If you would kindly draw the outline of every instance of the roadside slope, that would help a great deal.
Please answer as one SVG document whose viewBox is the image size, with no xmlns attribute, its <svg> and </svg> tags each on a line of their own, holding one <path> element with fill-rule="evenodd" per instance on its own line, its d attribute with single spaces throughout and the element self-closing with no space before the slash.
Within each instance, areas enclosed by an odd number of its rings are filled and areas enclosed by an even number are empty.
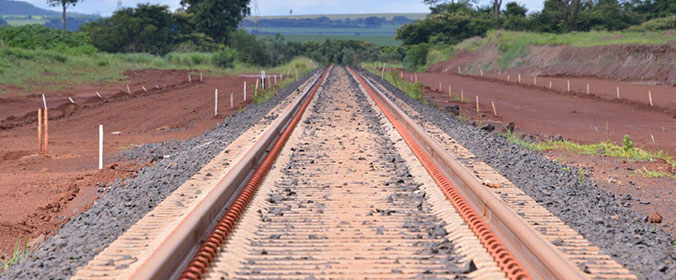
<svg viewBox="0 0 676 280">
<path fill-rule="evenodd" d="M 471 38 L 457 45 L 458 52 L 449 60 L 437 63 L 429 67 L 427 71 L 440 72 L 451 68 L 455 73 L 459 65 L 463 74 L 478 74 L 481 68 L 485 72 L 511 72 L 529 75 L 550 76 L 587 77 L 666 85 L 671 86 L 676 85 L 676 40 L 672 31 L 661 34 L 645 33 L 581 33 L 570 39 L 564 35 L 540 34 L 500 31 L 490 32 L 486 38 Z M 653 35 L 664 35 L 662 42 L 649 40 Z M 591 40 L 588 42 L 582 42 L 578 40 Z M 640 40 L 647 40 L 648 45 Z"/>
</svg>

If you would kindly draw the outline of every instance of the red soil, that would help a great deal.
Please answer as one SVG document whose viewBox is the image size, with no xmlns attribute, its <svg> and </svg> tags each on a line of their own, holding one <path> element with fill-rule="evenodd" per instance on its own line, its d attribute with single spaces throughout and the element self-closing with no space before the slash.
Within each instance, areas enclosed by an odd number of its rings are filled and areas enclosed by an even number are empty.
<svg viewBox="0 0 676 280">
<path fill-rule="evenodd" d="M 108 184 L 117 178 L 126 178 L 148 162 L 116 163 L 106 161 L 104 170 L 98 170 L 98 124 L 104 125 L 104 155 L 108 156 L 140 144 L 190 138 L 216 126 L 224 118 L 251 101 L 243 102 L 242 89 L 244 78 L 228 76 L 215 78 L 205 77 L 203 82 L 199 82 L 199 76 L 193 76 L 193 82 L 188 84 L 186 71 L 142 70 L 128 73 L 132 95 L 126 94 L 126 84 L 120 84 L 103 86 L 89 85 L 76 86 L 69 91 L 77 105 L 69 104 L 67 92 L 48 93 L 47 102 L 50 107 L 49 134 L 49 156 L 38 155 L 36 109 L 42 106 L 42 97 L 37 95 L 21 96 L 17 95 L 1 97 L 0 104 L 0 173 L 0 250 L 8 253 L 18 238 L 34 238 L 42 234 L 48 235 L 56 230 L 73 215 L 85 211 L 97 197 L 97 183 Z M 219 116 L 214 117 L 214 87 L 220 91 Z M 235 109 L 229 109 L 229 92 L 234 92 Z M 104 97 L 105 101 L 94 95 L 98 91 Z M 256 81 L 252 78 L 246 78 L 249 84 Z M 149 92 L 142 91 L 141 86 L 145 86 Z M 155 89 L 156 83 L 161 89 Z"/>
<path fill-rule="evenodd" d="M 549 80 L 553 81 L 553 89 L 566 87 L 566 81 L 559 78 L 541 77 L 537 79 L 538 85 L 543 84 L 547 87 L 532 87 L 532 76 L 528 77 L 522 76 L 522 83 L 530 81 L 530 86 L 511 82 L 502 81 L 440 73 L 417 73 L 419 81 L 427 86 L 426 97 L 435 104 L 442 107 L 454 104 L 448 97 L 448 85 L 452 85 L 453 95 L 458 96 L 462 89 L 470 104 L 465 104 L 469 110 L 464 110 L 462 114 L 472 117 L 476 116 L 475 96 L 479 95 L 479 101 L 482 112 L 492 115 L 491 100 L 495 103 L 498 114 L 497 119 L 516 123 L 517 127 L 532 134 L 562 135 L 564 138 L 586 143 L 600 142 L 606 140 L 606 121 L 609 128 L 608 132 L 610 140 L 621 144 L 624 134 L 629 135 L 636 144 L 650 150 L 662 150 L 676 156 L 676 116 L 673 109 L 667 107 L 676 104 L 676 91 L 670 87 L 641 85 L 622 85 L 621 90 L 622 100 L 614 100 L 615 95 L 614 88 L 612 94 L 605 90 L 600 90 L 592 95 L 570 93 L 548 90 Z M 597 80 L 571 78 L 571 89 L 586 89 L 586 83 L 590 83 L 590 89 L 600 89 L 616 83 Z M 649 107 L 646 96 L 642 101 L 640 92 L 647 92 L 649 88 L 653 93 L 653 99 L 659 107 Z M 443 92 L 437 91 L 441 81 Z M 517 78 L 511 75 L 510 80 L 514 81 Z M 651 135 L 656 139 L 654 144 Z"/>
<path fill-rule="evenodd" d="M 621 83 L 621 100 L 616 100 L 616 82 L 596 79 L 578 78 L 559 78 L 537 77 L 537 87 L 533 86 L 533 76 L 521 76 L 522 85 L 516 83 L 517 76 L 510 74 L 510 82 L 506 82 L 506 75 L 481 77 L 426 72 L 417 74 L 418 80 L 425 85 L 425 97 L 433 104 L 443 109 L 448 106 L 459 105 L 461 113 L 469 122 L 476 122 L 480 125 L 493 122 L 499 131 L 503 123 L 514 122 L 519 134 L 527 134 L 546 139 L 557 134 L 567 139 L 583 143 L 594 143 L 606 140 L 606 121 L 610 140 L 621 145 L 623 136 L 630 135 L 635 144 L 649 150 L 662 150 L 671 155 L 676 155 L 676 106 L 676 90 L 670 87 Z M 664 217 L 663 228 L 676 236 L 676 178 L 653 179 L 637 176 L 636 172 L 644 167 L 650 170 L 666 172 L 676 176 L 676 170 L 662 161 L 652 162 L 634 162 L 616 158 L 593 156 L 583 156 L 561 151 L 546 152 L 549 157 L 572 165 L 584 167 L 601 187 L 620 195 L 628 194 L 641 200 L 631 202 L 632 207 L 646 215 L 658 212 Z M 458 97 L 462 89 L 468 102 L 464 103 L 448 100 L 448 85 L 452 85 L 452 95 Z M 654 107 L 648 106 L 647 91 L 652 90 Z M 480 115 L 476 113 L 475 97 L 479 95 Z M 579 93 L 567 93 L 566 79 L 571 81 L 571 90 Z M 493 117 L 491 102 L 495 104 L 498 115 Z M 591 95 L 586 94 L 586 83 L 590 84 Z M 404 72 L 408 80 L 413 74 Z M 551 80 L 553 90 L 547 89 Z M 441 81 L 442 91 L 438 92 Z M 651 133 L 655 139 L 655 144 L 651 138 Z"/>
</svg>

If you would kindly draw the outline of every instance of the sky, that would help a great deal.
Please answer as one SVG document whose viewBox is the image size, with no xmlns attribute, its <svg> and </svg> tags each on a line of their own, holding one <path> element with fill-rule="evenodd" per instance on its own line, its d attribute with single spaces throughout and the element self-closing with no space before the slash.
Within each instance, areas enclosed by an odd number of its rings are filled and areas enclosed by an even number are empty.
<svg viewBox="0 0 676 280">
<path fill-rule="evenodd" d="M 419 12 L 429 12 L 428 7 L 422 3 L 422 0 L 258 0 L 260 12 L 261 16 L 288 15 L 291 8 L 294 15 L 315 14 L 365 13 L 385 13 L 404 12 L 408 13 Z M 118 0 L 84 0 L 74 7 L 69 7 L 69 11 L 91 14 L 98 14 L 104 16 L 110 16 L 116 9 Z M 122 0 L 122 6 L 127 7 L 131 7 L 135 6 L 139 3 L 148 3 L 168 5 L 173 10 L 179 7 L 180 0 Z M 531 11 L 537 11 L 542 10 L 543 0 L 517 0 L 515 1 L 526 6 Z M 56 10 L 59 10 L 54 7 L 50 7 L 46 4 L 47 0 L 19 0 L 31 3 L 39 7 Z M 487 5 L 491 0 L 479 0 L 479 5 Z M 507 3 L 513 0 L 503 0 L 503 7 Z"/>
</svg>

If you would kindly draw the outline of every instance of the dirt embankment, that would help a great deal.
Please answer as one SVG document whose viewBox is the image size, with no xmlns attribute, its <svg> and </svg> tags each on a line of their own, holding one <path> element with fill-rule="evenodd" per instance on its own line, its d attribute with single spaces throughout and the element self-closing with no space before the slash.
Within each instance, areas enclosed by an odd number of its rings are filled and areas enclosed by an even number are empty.
<svg viewBox="0 0 676 280">
<path fill-rule="evenodd" d="M 676 85 L 676 43 L 661 45 L 612 45 L 588 47 L 554 46 L 527 46 L 524 55 L 507 62 L 507 69 L 501 70 L 527 75 L 581 77 L 590 77 L 604 79 L 621 80 L 627 82 L 639 82 L 672 86 Z M 488 72 L 498 72 L 501 56 L 496 43 L 490 43 L 474 52 L 462 51 L 453 56 L 450 60 L 432 65 L 428 70 L 432 72 L 441 72 L 445 70 L 456 72 L 459 65 L 463 74 L 478 74 L 481 68 Z"/>
</svg>

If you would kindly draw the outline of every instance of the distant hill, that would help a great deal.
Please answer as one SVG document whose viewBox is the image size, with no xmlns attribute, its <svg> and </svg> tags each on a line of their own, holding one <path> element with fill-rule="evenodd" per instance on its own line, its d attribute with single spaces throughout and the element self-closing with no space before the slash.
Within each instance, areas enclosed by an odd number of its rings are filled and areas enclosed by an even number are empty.
<svg viewBox="0 0 676 280">
<path fill-rule="evenodd" d="M 58 16 L 61 14 L 58 12 L 39 8 L 29 3 L 19 1 L 5 0 L 0 0 L 0 15 L 26 15 L 49 16 Z"/>
</svg>

